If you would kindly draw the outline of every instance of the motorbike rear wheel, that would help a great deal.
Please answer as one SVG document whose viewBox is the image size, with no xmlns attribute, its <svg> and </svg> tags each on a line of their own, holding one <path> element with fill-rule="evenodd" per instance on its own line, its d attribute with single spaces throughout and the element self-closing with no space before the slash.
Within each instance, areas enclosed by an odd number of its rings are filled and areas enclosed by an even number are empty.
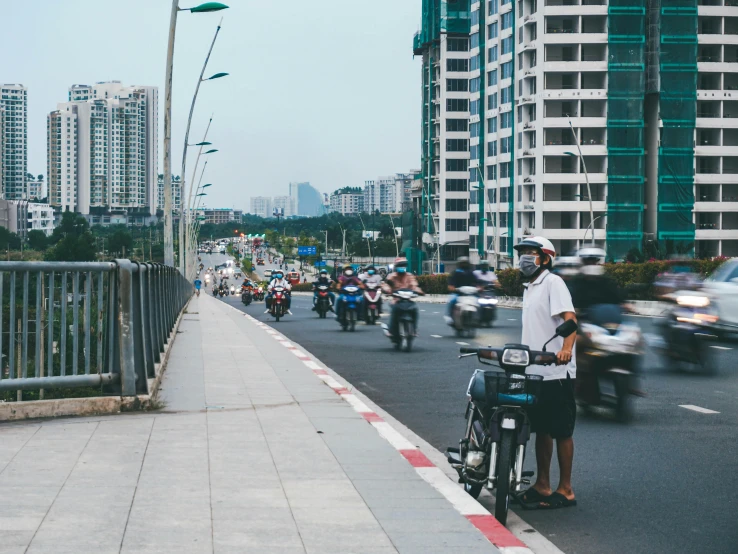
<svg viewBox="0 0 738 554">
<path fill-rule="evenodd" d="M 509 506 L 509 502 L 511 478 L 511 473 L 513 469 L 515 449 L 513 431 L 507 429 L 503 430 L 500 442 L 500 451 L 497 468 L 496 496 L 495 517 L 502 525 L 506 525 Z"/>
<path fill-rule="evenodd" d="M 617 421 L 621 423 L 627 423 L 633 418 L 632 405 L 630 394 L 629 379 L 627 375 L 615 375 L 613 383 L 616 397 L 615 414 Z"/>
</svg>

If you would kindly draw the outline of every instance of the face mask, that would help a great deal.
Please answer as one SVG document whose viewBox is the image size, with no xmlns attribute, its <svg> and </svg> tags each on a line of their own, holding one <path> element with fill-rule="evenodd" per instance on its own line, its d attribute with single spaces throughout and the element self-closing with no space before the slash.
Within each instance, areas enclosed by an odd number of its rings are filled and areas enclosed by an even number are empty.
<svg viewBox="0 0 738 554">
<path fill-rule="evenodd" d="M 353 271 L 351 270 L 349 270 L 344 272 L 344 275 L 348 277 L 353 275 Z"/>
<path fill-rule="evenodd" d="M 370 275 L 374 275 L 375 273 L 375 271 L 373 270 L 369 270 L 367 273 Z"/>
<path fill-rule="evenodd" d="M 403 267 L 398 267 L 397 269 L 396 267 L 396 272 L 400 274 L 402 274 L 406 273 L 407 269 Z"/>
<path fill-rule="evenodd" d="M 583 265 L 581 269 L 582 274 L 588 276 L 599 276 L 604 274 L 604 267 L 600 265 Z"/>
<path fill-rule="evenodd" d="M 536 255 L 521 255 L 519 261 L 519 268 L 522 274 L 526 277 L 530 277 L 537 272 L 540 267 L 536 263 Z"/>
</svg>

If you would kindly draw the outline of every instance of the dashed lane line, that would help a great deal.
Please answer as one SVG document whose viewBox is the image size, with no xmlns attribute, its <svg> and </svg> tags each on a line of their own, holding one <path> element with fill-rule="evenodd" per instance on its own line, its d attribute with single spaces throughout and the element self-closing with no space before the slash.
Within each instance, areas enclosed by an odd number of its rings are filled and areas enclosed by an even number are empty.
<svg viewBox="0 0 738 554">
<path fill-rule="evenodd" d="M 718 414 L 721 412 L 719 412 L 705 408 L 693 405 L 679 405 L 679 407 L 680 407 L 697 412 L 707 414 Z"/>
<path fill-rule="evenodd" d="M 716 345 L 712 345 L 711 348 L 722 350 L 732 350 L 732 348 L 731 347 L 727 347 Z"/>
</svg>

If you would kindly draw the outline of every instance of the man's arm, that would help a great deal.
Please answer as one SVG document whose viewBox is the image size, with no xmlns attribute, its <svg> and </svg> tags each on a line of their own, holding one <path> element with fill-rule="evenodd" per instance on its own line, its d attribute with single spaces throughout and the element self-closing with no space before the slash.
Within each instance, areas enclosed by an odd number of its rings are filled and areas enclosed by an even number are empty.
<svg viewBox="0 0 738 554">
<path fill-rule="evenodd" d="M 576 332 L 564 338 L 562 349 L 557 354 L 557 365 L 564 365 L 570 362 L 572 358 L 572 352 L 576 339 Z M 576 314 L 573 312 L 564 312 L 559 315 L 566 321 L 571 320 L 577 321 Z"/>
</svg>

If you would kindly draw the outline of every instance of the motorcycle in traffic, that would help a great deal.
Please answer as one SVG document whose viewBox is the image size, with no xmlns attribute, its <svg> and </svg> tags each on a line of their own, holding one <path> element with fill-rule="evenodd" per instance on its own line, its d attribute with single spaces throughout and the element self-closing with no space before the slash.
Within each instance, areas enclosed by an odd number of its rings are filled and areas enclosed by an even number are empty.
<svg viewBox="0 0 738 554">
<path fill-rule="evenodd" d="M 365 309 L 365 320 L 368 325 L 374 325 L 380 316 L 380 310 L 379 312 L 382 295 L 381 289 L 379 284 L 371 284 L 367 283 L 364 291 Z"/>
<path fill-rule="evenodd" d="M 241 299 L 243 304 L 247 306 L 250 305 L 253 299 L 252 294 L 250 289 L 246 288 L 242 290 Z"/>
<path fill-rule="evenodd" d="M 451 324 L 455 329 L 457 336 L 464 337 L 474 337 L 479 320 L 479 304 L 478 291 L 477 287 L 470 286 L 457 287 L 456 292 L 458 296 L 456 303 L 453 308 L 451 316 Z"/>
<path fill-rule="evenodd" d="M 387 324 L 382 324 L 385 335 L 393 341 L 396 350 L 403 350 L 407 352 L 411 351 L 413 342 L 417 332 L 415 324 L 416 314 L 415 312 L 416 308 L 414 300 L 418 295 L 415 291 L 408 289 L 399 289 L 393 292 L 393 297 L 397 300 L 393 308 L 396 312 L 397 322 L 397 336 L 393 336 L 389 327 Z"/>
<path fill-rule="evenodd" d="M 461 357 L 476 356 L 481 363 L 488 365 L 495 361 L 503 371 L 475 369 L 467 388 L 466 431 L 458 447 L 448 447 L 447 460 L 457 472 L 466 492 L 476 499 L 483 488 L 496 489 L 495 517 L 501 524 L 506 525 L 510 498 L 518 493 L 522 484 L 529 484 L 533 471 L 522 471 L 527 443 L 530 437 L 530 423 L 527 408 L 536 404 L 543 380 L 543 376 L 526 374 L 526 368 L 531 365 L 550 365 L 556 363 L 556 352 L 546 352 L 546 345 L 558 336 L 565 338 L 578 330 L 575 320 L 567 320 L 556 329 L 556 334 L 543 347 L 541 351 L 531 351 L 527 345 L 507 343 L 504 347 L 460 348 Z"/>
<path fill-rule="evenodd" d="M 493 286 L 486 286 L 483 291 L 479 295 L 478 302 L 480 313 L 479 321 L 481 326 L 491 328 L 496 318 L 496 313 L 498 301 L 496 293 Z"/>
<path fill-rule="evenodd" d="M 331 308 L 329 292 L 329 285 L 318 285 L 317 287 L 318 295 L 316 301 L 316 311 L 320 318 L 324 319 Z"/>
<path fill-rule="evenodd" d="M 270 305 L 270 315 L 275 318 L 277 322 L 287 313 L 286 302 L 286 295 L 288 294 L 285 288 L 280 286 L 275 286 L 272 291 L 272 297 Z"/>
<path fill-rule="evenodd" d="M 357 286 L 353 285 L 349 285 L 342 288 L 340 292 L 340 298 L 342 305 L 341 315 L 339 321 L 341 326 L 344 331 L 350 330 L 351 332 L 355 331 L 356 322 L 358 320 L 363 298 L 362 290 Z"/>
</svg>

